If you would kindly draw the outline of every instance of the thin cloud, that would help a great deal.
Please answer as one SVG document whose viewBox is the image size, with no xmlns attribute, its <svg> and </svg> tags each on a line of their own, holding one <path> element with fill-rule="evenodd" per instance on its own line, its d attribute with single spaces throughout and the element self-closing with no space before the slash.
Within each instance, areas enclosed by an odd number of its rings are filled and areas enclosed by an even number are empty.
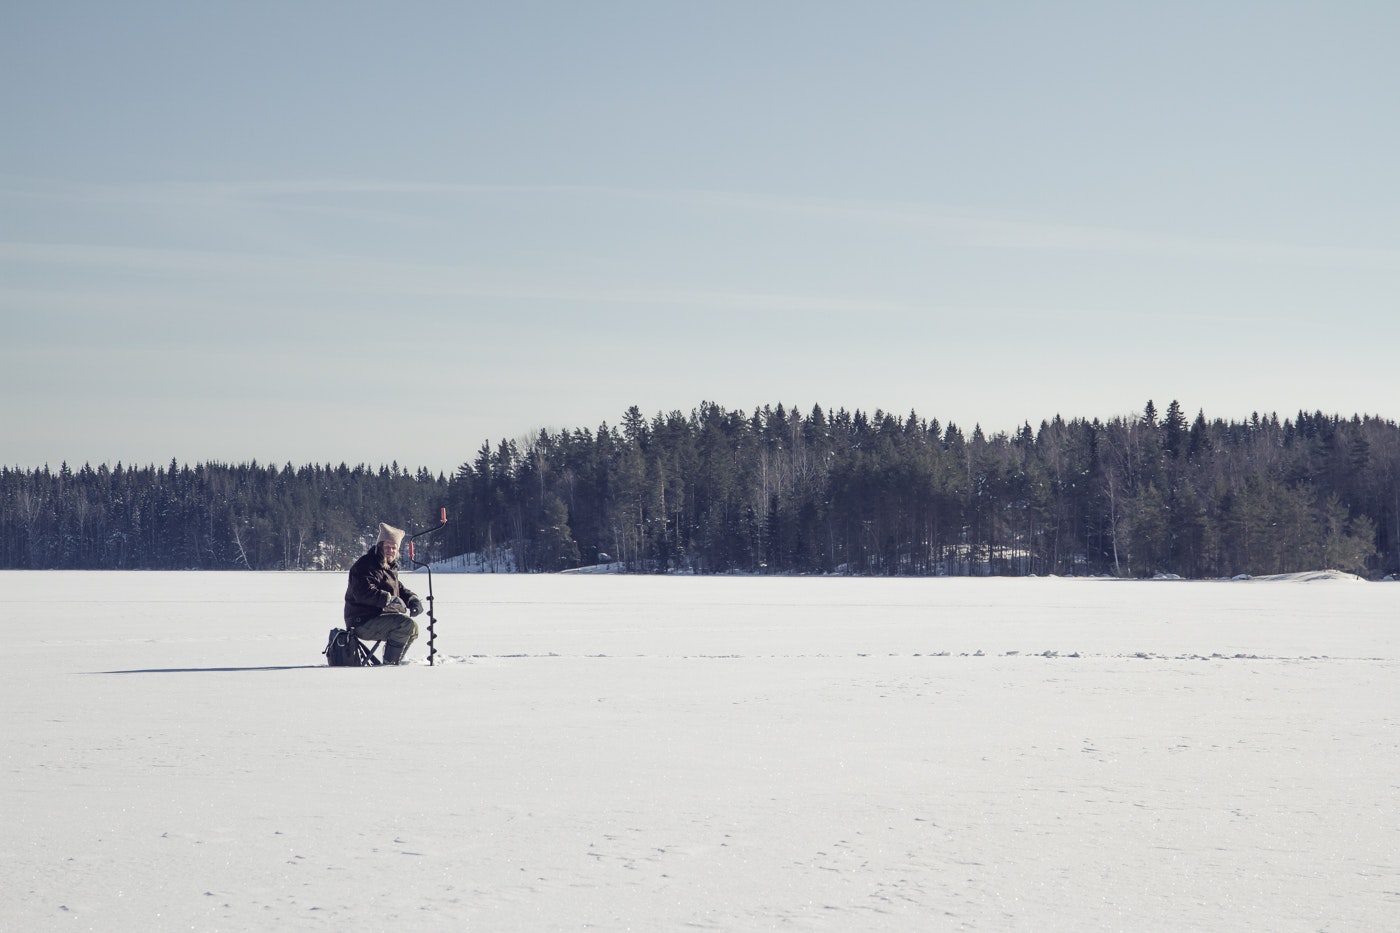
<svg viewBox="0 0 1400 933">
<path fill-rule="evenodd" d="M 436 183 L 310 179 L 267 182 L 185 182 L 144 185 L 56 185 L 41 182 L 0 188 L 0 198 L 50 199 L 79 204 L 108 205 L 124 204 L 144 209 L 268 211 L 312 213 L 326 216 L 408 224 L 437 221 L 411 204 L 414 197 L 463 198 L 517 196 L 642 202 L 738 214 L 781 214 L 825 219 L 880 228 L 899 227 L 923 232 L 946 246 L 1001 251 L 1128 255 L 1157 259 L 1391 271 L 1400 269 L 1400 249 L 1321 246 L 1163 233 L 1118 227 L 996 216 L 914 201 L 756 195 L 743 192 L 585 185 Z M 22 261 L 49 262 L 43 244 L 0 243 L 0 256 Z M 327 195 L 396 195 L 402 198 L 390 206 L 299 200 Z M 136 268 L 143 268 L 160 250 L 128 253 Z M 106 265 L 119 255 L 110 252 L 91 261 Z M 180 262 L 197 264 L 202 261 L 186 253 Z"/>
<path fill-rule="evenodd" d="M 944 234 L 951 244 L 996 250 L 1115 253 L 1257 263 L 1306 263 L 1328 267 L 1400 269 L 1400 249 L 1319 246 L 1161 233 L 1117 227 L 984 216 L 974 212 L 918 202 L 756 195 L 742 192 L 573 185 L 342 182 L 323 180 L 311 182 L 290 182 L 223 186 L 229 195 L 260 199 L 324 193 L 433 195 L 438 196 L 539 195 L 601 198 L 675 204 L 735 211 L 798 214 L 829 217 L 875 225 L 916 227 Z"/>
<path fill-rule="evenodd" d="M 366 259 L 355 256 L 284 257 L 251 253 L 105 246 L 86 244 L 0 242 L 0 260 L 168 275 L 211 274 L 268 285 L 269 277 L 278 277 L 326 294 L 371 292 L 400 297 L 406 296 L 617 305 L 782 312 L 877 313 L 907 314 L 925 310 L 921 305 L 862 297 L 752 292 L 576 286 L 499 281 L 494 284 L 480 284 L 481 271 L 450 264 L 439 265 Z M 85 301 L 131 303 L 104 285 L 96 284 L 87 290 L 0 289 L 0 303 L 13 304 L 54 300 L 73 308 Z"/>
</svg>

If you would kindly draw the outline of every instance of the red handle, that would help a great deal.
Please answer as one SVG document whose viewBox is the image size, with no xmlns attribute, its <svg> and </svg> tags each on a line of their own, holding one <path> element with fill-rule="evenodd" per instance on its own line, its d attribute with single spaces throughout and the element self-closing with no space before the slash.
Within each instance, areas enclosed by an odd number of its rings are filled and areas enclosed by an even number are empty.
<svg viewBox="0 0 1400 933">
<path fill-rule="evenodd" d="M 414 542 L 410 541 L 408 549 L 409 555 L 410 560 L 414 560 L 415 556 Z"/>
<path fill-rule="evenodd" d="M 447 512 L 445 507 L 442 507 L 440 511 L 440 524 L 447 524 Z"/>
</svg>

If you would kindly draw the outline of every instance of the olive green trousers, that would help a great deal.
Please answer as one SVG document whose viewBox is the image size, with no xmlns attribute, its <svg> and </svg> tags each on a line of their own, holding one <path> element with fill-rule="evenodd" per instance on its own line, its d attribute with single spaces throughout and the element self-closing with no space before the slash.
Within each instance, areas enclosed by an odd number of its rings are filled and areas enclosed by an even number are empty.
<svg viewBox="0 0 1400 933">
<path fill-rule="evenodd" d="M 353 629 L 359 639 L 367 641 L 382 641 L 403 646 L 404 651 L 418 636 L 419 631 L 416 622 L 407 615 L 391 613 L 385 613 L 357 624 Z"/>
</svg>

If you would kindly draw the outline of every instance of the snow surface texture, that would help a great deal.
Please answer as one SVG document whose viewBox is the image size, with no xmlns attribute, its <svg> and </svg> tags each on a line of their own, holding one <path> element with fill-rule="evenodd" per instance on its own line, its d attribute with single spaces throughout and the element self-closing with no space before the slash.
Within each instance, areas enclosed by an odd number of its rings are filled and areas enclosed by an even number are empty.
<svg viewBox="0 0 1400 933">
<path fill-rule="evenodd" d="M 1400 916 L 1400 588 L 1386 584 L 697 578 L 436 575 L 439 666 L 426 667 L 423 641 L 410 649 L 411 667 L 326 669 L 319 652 L 340 613 L 342 574 L 0 573 L 8 668 L 0 684 L 5 764 L 0 776 L 0 928 L 7 930 L 481 930 L 1097 930 L 1394 931 Z"/>
</svg>

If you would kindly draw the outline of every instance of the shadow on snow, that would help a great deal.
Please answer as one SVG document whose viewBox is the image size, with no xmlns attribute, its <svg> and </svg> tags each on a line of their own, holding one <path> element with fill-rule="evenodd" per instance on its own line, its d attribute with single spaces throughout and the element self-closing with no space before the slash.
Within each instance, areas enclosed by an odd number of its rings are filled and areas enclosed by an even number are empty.
<svg viewBox="0 0 1400 933">
<path fill-rule="evenodd" d="M 328 668 L 326 664 L 314 664 L 310 665 L 278 666 L 236 667 L 178 668 L 120 670 L 91 672 L 95 674 L 132 674 L 231 672 L 275 671 L 300 670 L 322 668 Z"/>
</svg>

